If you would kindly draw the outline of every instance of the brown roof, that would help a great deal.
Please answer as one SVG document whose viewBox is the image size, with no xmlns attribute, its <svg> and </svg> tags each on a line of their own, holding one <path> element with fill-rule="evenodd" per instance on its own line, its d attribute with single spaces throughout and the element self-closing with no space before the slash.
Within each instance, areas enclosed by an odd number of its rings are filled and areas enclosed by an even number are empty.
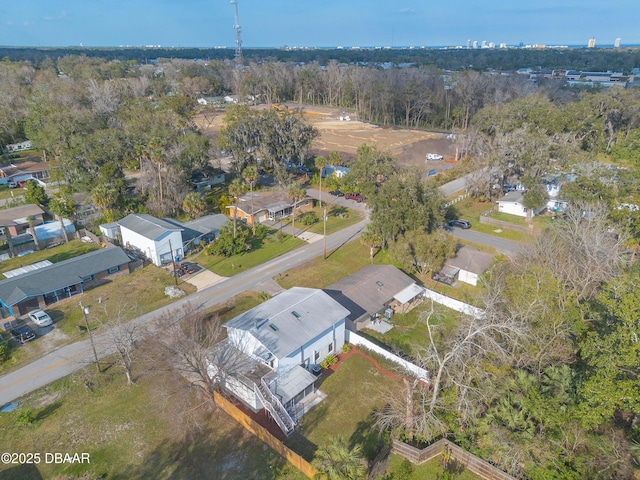
<svg viewBox="0 0 640 480">
<path fill-rule="evenodd" d="M 325 288 L 326 292 L 351 312 L 348 318 L 354 321 L 366 313 L 370 315 L 380 312 L 392 301 L 394 296 L 410 285 L 415 283 L 413 279 L 392 265 L 369 265 L 355 273 Z"/>
<path fill-rule="evenodd" d="M 270 207 L 279 204 L 286 204 L 286 206 L 290 206 L 293 204 L 292 200 L 288 197 L 286 192 L 281 190 L 262 193 L 255 192 L 247 194 L 239 198 L 238 209 L 243 211 L 249 215 L 251 212 L 251 199 L 253 194 L 253 204 L 254 213 L 262 210 L 266 210 Z M 234 202 L 231 206 L 235 206 Z M 280 208 L 284 208 L 281 205 Z"/>
<path fill-rule="evenodd" d="M 9 225 L 14 224 L 16 219 L 23 219 L 31 215 L 34 216 L 41 215 L 44 213 L 43 209 L 39 206 L 32 204 L 28 204 L 4 210 L 0 210 L 0 225 Z"/>
<path fill-rule="evenodd" d="M 466 271 L 480 275 L 486 271 L 493 261 L 493 255 L 473 249 L 473 248 L 465 246 L 461 246 L 457 252 L 456 257 L 453 258 L 446 261 L 446 265 L 459 268 Z"/>
<path fill-rule="evenodd" d="M 16 162 L 15 164 L 6 165 L 0 167 L 0 172 L 2 177 L 9 177 L 21 174 L 27 173 L 42 172 L 50 170 L 52 168 L 51 164 L 47 162 L 42 162 L 29 160 L 25 160 L 20 162 Z"/>
</svg>

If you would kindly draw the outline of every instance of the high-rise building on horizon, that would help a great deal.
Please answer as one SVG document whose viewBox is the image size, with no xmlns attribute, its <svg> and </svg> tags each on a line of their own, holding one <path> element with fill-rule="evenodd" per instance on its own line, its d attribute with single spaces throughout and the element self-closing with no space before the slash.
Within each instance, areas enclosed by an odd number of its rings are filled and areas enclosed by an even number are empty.
<svg viewBox="0 0 640 480">
<path fill-rule="evenodd" d="M 595 38 L 593 37 L 591 37 L 588 41 L 587 49 L 588 48 L 595 48 L 596 42 Z"/>
<path fill-rule="evenodd" d="M 620 48 L 621 42 L 621 38 L 619 37 L 615 39 L 614 44 L 614 48 Z"/>
</svg>

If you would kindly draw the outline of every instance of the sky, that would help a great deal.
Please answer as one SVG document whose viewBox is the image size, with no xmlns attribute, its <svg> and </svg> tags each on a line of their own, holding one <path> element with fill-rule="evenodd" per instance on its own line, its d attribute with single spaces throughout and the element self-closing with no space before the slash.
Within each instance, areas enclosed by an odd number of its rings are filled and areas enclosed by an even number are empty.
<svg viewBox="0 0 640 480">
<path fill-rule="evenodd" d="M 612 45 L 619 36 L 622 45 L 640 45 L 640 0 L 395 0 L 237 0 L 243 47 L 302 47 L 443 46 L 466 45 L 468 40 L 506 45 L 531 44 L 586 46 L 589 38 L 595 38 L 597 45 Z M 128 46 L 197 47 L 235 46 L 234 7 L 228 0 L 1 0 L 0 5 L 0 46 L 83 46 L 87 47 Z"/>
</svg>

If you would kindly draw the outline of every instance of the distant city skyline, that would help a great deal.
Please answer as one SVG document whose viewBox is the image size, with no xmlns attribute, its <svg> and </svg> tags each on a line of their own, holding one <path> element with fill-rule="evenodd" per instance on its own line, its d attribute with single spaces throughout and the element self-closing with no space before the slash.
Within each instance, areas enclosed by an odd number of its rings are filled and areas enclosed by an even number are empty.
<svg viewBox="0 0 640 480">
<path fill-rule="evenodd" d="M 426 5 L 415 0 L 406 0 L 400 3 L 380 0 L 362 0 L 313 2 L 237 0 L 243 48 L 295 46 L 301 47 L 446 46 L 467 46 L 467 41 L 483 46 L 517 45 L 521 44 L 586 46 L 592 37 L 597 46 L 614 45 L 618 38 L 621 47 L 640 44 L 640 31 L 637 27 L 640 5 L 639 0 L 580 0 L 568 0 L 559 5 L 556 0 L 534 0 L 479 2 L 452 0 Z M 0 4 L 0 46 L 86 46 L 234 47 L 234 6 L 227 0 L 111 0 L 100 2 L 89 0 L 25 0 Z"/>
</svg>

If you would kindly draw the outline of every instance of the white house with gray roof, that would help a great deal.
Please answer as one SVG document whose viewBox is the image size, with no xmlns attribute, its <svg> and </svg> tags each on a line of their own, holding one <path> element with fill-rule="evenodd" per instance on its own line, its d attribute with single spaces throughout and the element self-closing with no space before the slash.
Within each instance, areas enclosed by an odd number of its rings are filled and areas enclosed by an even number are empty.
<svg viewBox="0 0 640 480">
<path fill-rule="evenodd" d="M 228 334 L 227 341 L 212 353 L 209 372 L 212 378 L 217 378 L 223 386 L 250 408 L 256 412 L 266 408 L 285 433 L 289 435 L 295 426 L 296 405 L 315 392 L 316 376 L 310 371 L 329 355 L 340 350 L 345 342 L 345 319 L 350 312 L 320 289 L 294 287 L 240 315 L 225 324 Z M 221 376 L 221 364 L 228 373 Z M 220 356 L 224 355 L 225 362 L 219 362 Z M 234 355 L 229 354 L 230 349 L 234 351 Z"/>
<path fill-rule="evenodd" d="M 127 248 L 134 248 L 143 254 L 153 263 L 158 266 L 172 262 L 172 256 L 179 260 L 184 258 L 182 235 L 183 229 L 173 224 L 146 214 L 130 214 L 117 222 L 119 226 L 123 245 Z"/>
</svg>

